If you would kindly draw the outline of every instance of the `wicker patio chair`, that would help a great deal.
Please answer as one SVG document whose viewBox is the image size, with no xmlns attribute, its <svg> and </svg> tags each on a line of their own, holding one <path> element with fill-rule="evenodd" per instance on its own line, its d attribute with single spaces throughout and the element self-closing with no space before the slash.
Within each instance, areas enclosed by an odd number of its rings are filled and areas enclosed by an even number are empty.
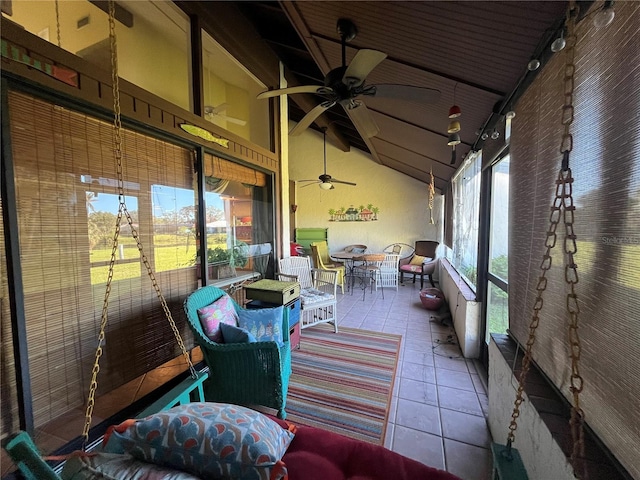
<svg viewBox="0 0 640 480">
<path fill-rule="evenodd" d="M 232 403 L 246 406 L 260 405 L 276 409 L 278 417 L 284 419 L 286 415 L 285 409 L 288 386 L 291 373 L 291 356 L 287 315 L 283 315 L 283 323 L 282 328 L 284 343 L 280 348 L 275 341 L 248 343 L 240 343 L 218 344 L 209 339 L 203 331 L 197 310 L 209 305 L 223 296 L 226 292 L 213 286 L 205 286 L 190 294 L 184 302 L 184 308 L 188 322 L 197 343 L 201 348 L 204 359 L 209 368 L 209 378 L 205 383 L 205 400 L 213 402 Z M 238 312 L 242 308 L 234 301 L 234 306 Z"/>
<path fill-rule="evenodd" d="M 322 246 L 321 248 L 316 242 L 312 242 L 311 247 L 313 263 L 317 269 L 328 270 L 335 270 L 337 273 L 337 285 L 341 287 L 341 291 L 344 295 L 345 271 L 345 266 L 337 264 L 331 263 L 327 265 L 324 261 L 323 256 L 321 253 Z M 326 248 L 326 242 L 319 242 L 325 244 L 325 250 Z M 328 250 L 326 254 L 328 257 Z"/>
<path fill-rule="evenodd" d="M 297 280 L 301 287 L 301 318 L 300 323 L 302 329 L 321 323 L 333 323 L 335 332 L 338 333 L 337 300 L 336 296 L 337 284 L 337 271 L 312 268 L 310 257 L 288 257 L 279 260 L 279 280 L 286 281 Z"/>
</svg>

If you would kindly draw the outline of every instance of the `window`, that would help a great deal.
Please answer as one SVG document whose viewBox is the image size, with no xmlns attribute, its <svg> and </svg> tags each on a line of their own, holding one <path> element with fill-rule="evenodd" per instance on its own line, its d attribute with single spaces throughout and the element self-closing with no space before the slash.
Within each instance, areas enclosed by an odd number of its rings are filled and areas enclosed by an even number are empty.
<svg viewBox="0 0 640 480">
<path fill-rule="evenodd" d="M 203 88 L 204 118 L 214 124 L 267 149 L 271 149 L 269 102 L 265 100 L 257 100 L 257 95 L 266 90 L 266 86 L 237 61 L 219 44 L 210 35 L 203 31 L 202 40 Z"/>
<path fill-rule="evenodd" d="M 100 322 L 118 205 L 111 124 L 25 94 L 9 91 L 10 129 L 20 246 L 25 327 L 27 336 L 34 422 L 38 427 L 85 404 Z M 193 348 L 193 338 L 185 323 L 182 303 L 186 295 L 198 287 L 194 261 L 188 266 L 186 259 L 195 257 L 195 239 L 188 236 L 195 209 L 193 151 L 165 141 L 124 129 L 124 153 L 125 201 L 150 263 L 187 348 Z M 122 220 L 109 305 L 98 392 L 101 396 L 181 354 L 142 262 L 128 223 Z"/>
<path fill-rule="evenodd" d="M 189 111 L 191 102 L 189 35 L 189 21 L 186 15 L 171 1 L 125 0 L 117 2 L 120 11 L 116 17 L 116 31 L 118 51 L 119 75 L 134 84 Z M 108 16 L 97 4 L 106 4 L 106 2 L 90 2 L 86 0 L 58 1 L 60 29 L 60 47 L 102 68 L 110 68 L 111 62 Z M 22 26 L 28 31 L 54 44 L 58 44 L 56 9 L 56 2 L 13 1 L 13 13 L 9 18 Z"/>
<path fill-rule="evenodd" d="M 487 277 L 487 325 L 484 339 L 488 344 L 491 333 L 506 333 L 509 326 L 508 303 L 508 241 L 509 219 L 509 178 L 510 156 L 508 154 L 491 167 L 491 186 L 489 252 L 489 271 Z"/>
<path fill-rule="evenodd" d="M 481 153 L 470 154 L 452 181 L 453 189 L 453 238 L 452 261 L 453 266 L 475 287 L 477 279 L 477 261 L 480 187 L 481 181 Z"/>
<path fill-rule="evenodd" d="M 206 154 L 204 160 L 206 185 L 205 195 L 208 275 L 210 281 L 223 280 L 255 273 L 266 276 L 273 249 L 273 209 L 270 177 L 263 173 L 212 155 Z"/>
</svg>

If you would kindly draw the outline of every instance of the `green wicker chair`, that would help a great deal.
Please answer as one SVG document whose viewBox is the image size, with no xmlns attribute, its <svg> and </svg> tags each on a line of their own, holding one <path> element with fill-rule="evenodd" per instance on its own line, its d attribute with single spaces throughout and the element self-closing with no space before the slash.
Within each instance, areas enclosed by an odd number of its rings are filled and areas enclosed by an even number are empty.
<svg viewBox="0 0 640 480">
<path fill-rule="evenodd" d="M 289 378 L 291 374 L 291 357 L 288 321 L 288 310 L 284 309 L 282 333 L 284 337 L 284 346 L 279 348 L 276 342 L 218 344 L 212 341 L 204 334 L 198 315 L 197 310 L 210 304 L 226 293 L 222 290 L 212 286 L 205 286 L 190 294 L 184 302 L 184 308 L 189 325 L 194 333 L 197 344 L 201 347 L 205 361 L 209 368 L 209 379 L 204 383 L 206 401 L 237 404 L 246 406 L 259 405 L 276 409 L 278 417 L 282 419 L 286 417 L 285 409 Z M 241 308 L 234 302 L 237 311 Z"/>
</svg>

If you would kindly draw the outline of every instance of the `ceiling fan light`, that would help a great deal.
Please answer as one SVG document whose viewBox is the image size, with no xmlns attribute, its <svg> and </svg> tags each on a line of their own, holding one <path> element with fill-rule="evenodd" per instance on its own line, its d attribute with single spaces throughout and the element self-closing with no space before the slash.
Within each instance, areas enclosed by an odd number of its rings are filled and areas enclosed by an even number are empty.
<svg viewBox="0 0 640 480">
<path fill-rule="evenodd" d="M 461 114 L 461 110 L 459 106 L 455 105 L 454 105 L 449 109 L 449 113 L 448 117 L 451 119 L 459 117 Z"/>
<path fill-rule="evenodd" d="M 323 190 L 329 190 L 333 187 L 332 183 L 328 182 L 323 182 L 319 184 L 319 187 Z"/>
<path fill-rule="evenodd" d="M 459 132 L 461 129 L 460 122 L 455 120 L 454 120 L 449 123 L 449 124 L 447 132 L 450 134 Z"/>
<path fill-rule="evenodd" d="M 449 135 L 448 140 L 448 144 L 449 146 L 453 146 L 457 145 L 461 143 L 461 141 L 460 137 L 458 133 L 453 133 Z"/>
</svg>

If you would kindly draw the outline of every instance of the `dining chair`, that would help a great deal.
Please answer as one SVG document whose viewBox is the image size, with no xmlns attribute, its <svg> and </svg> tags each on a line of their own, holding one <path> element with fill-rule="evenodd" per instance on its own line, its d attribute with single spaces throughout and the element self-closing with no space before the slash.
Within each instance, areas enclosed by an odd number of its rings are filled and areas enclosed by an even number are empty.
<svg viewBox="0 0 640 480">
<path fill-rule="evenodd" d="M 368 281 L 372 294 L 374 283 L 376 286 L 376 291 L 379 284 L 380 286 L 383 300 L 384 298 L 384 285 L 382 281 L 381 270 L 381 266 L 385 258 L 386 254 L 382 253 L 369 253 L 356 258 L 353 260 L 361 261 L 362 264 L 354 266 L 354 278 L 357 277 L 361 280 L 363 289 L 363 302 L 366 295 L 367 283 Z M 353 284 L 352 286 L 352 293 L 353 291 Z"/>
<path fill-rule="evenodd" d="M 344 294 L 345 265 L 334 263 L 330 261 L 328 262 L 324 259 L 329 258 L 329 256 L 326 242 L 312 242 L 310 246 L 312 254 L 312 258 L 315 268 L 326 270 L 333 270 L 337 272 L 338 279 L 336 283 L 340 286 L 342 294 Z M 326 251 L 326 255 L 323 255 L 323 251 Z"/>
<path fill-rule="evenodd" d="M 380 266 L 380 285 L 383 287 L 399 289 L 398 288 L 399 266 L 400 254 L 385 254 L 384 259 Z M 376 290 L 378 287 L 378 282 L 376 282 Z"/>
<path fill-rule="evenodd" d="M 367 245 L 361 244 L 352 244 L 352 245 L 345 246 L 343 250 L 346 252 L 361 253 L 365 253 L 368 249 Z"/>
</svg>

